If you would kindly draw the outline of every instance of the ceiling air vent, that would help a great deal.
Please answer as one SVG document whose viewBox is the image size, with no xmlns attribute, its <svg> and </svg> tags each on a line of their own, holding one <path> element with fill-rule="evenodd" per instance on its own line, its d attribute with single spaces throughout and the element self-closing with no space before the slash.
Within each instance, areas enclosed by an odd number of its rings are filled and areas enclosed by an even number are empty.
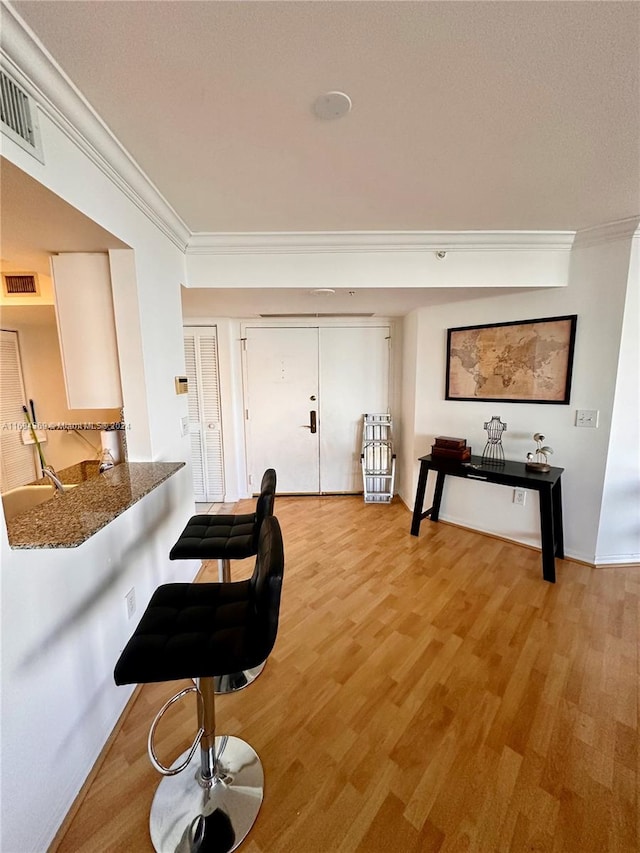
<svg viewBox="0 0 640 853">
<path fill-rule="evenodd" d="M 4 295 L 9 296 L 17 296 L 32 295 L 37 296 L 39 291 L 37 275 L 34 273 L 2 273 Z"/>
<path fill-rule="evenodd" d="M 27 93 L 10 77 L 4 71 L 0 70 L 0 119 L 3 133 L 32 154 L 40 161 L 44 163 L 42 151 L 38 123 L 36 105 Z"/>
<path fill-rule="evenodd" d="M 282 319 L 289 318 L 370 318 L 374 316 L 373 312 L 369 313 L 361 312 L 346 312 L 334 313 L 322 312 L 300 313 L 261 313 L 257 315 L 261 318 L 275 319 L 282 318 Z"/>
</svg>

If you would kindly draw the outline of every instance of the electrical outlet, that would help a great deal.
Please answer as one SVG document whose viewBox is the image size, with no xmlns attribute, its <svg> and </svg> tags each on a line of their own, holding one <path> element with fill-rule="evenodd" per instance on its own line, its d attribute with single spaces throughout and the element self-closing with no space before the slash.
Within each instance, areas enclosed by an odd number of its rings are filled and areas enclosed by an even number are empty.
<svg viewBox="0 0 640 853">
<path fill-rule="evenodd" d="M 513 503 L 520 506 L 525 506 L 526 500 L 526 490 L 521 488 L 515 488 L 513 491 Z"/>
<path fill-rule="evenodd" d="M 577 427 L 590 428 L 598 428 L 599 410 L 576 410 L 576 419 L 575 424 Z"/>
<path fill-rule="evenodd" d="M 135 613 L 136 607 L 135 588 L 131 588 L 125 597 L 127 614 L 127 618 L 130 620 Z"/>
</svg>

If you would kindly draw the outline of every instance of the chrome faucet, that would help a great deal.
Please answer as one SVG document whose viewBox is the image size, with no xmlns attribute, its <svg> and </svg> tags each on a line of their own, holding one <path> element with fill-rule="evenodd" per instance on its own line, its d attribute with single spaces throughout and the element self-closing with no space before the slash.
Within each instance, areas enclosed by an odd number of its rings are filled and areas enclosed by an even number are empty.
<svg viewBox="0 0 640 853">
<path fill-rule="evenodd" d="M 64 492 L 64 487 L 56 474 L 53 469 L 45 465 L 42 469 L 43 476 L 47 477 L 52 483 L 59 492 Z"/>
</svg>

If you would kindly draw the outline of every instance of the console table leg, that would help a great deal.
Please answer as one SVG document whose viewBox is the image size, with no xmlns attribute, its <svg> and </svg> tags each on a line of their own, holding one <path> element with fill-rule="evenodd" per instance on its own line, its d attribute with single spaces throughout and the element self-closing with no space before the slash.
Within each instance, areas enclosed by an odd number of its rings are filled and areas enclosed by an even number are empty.
<svg viewBox="0 0 640 853">
<path fill-rule="evenodd" d="M 554 584 L 556 580 L 555 569 L 554 517 L 552 496 L 552 492 L 551 488 L 544 488 L 539 491 L 540 501 L 541 545 L 542 553 L 542 557 L 543 579 Z"/>
<path fill-rule="evenodd" d="M 563 525 L 562 505 L 561 482 L 559 478 L 553 487 L 552 492 L 553 513 L 554 521 L 555 547 L 555 552 L 556 556 L 562 559 L 564 558 L 564 548 Z"/>
<path fill-rule="evenodd" d="M 421 462 L 413 514 L 411 528 L 411 535 L 418 536 L 422 517 L 424 497 L 425 493 L 429 469 L 426 463 Z"/>
<path fill-rule="evenodd" d="M 442 497 L 445 478 L 445 473 L 441 472 L 437 472 L 437 476 L 434 493 L 433 503 L 430 517 L 431 521 L 437 522 L 439 517 L 439 511 Z"/>
</svg>

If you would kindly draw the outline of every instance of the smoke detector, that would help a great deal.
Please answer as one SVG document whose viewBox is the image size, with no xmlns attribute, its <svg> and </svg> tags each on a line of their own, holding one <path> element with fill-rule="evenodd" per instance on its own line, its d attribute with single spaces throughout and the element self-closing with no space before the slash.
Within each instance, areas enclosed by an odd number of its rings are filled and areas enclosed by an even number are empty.
<svg viewBox="0 0 640 853">
<path fill-rule="evenodd" d="M 313 104 L 313 111 L 318 118 L 325 120 L 340 118 L 350 112 L 352 106 L 352 102 L 349 96 L 342 92 L 336 91 L 331 91 L 316 98 Z"/>
</svg>

